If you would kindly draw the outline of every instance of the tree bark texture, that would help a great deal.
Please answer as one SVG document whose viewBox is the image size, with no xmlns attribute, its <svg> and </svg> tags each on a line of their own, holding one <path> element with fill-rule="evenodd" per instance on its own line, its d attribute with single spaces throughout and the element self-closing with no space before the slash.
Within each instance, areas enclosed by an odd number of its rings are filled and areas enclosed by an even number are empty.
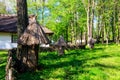
<svg viewBox="0 0 120 80">
<path fill-rule="evenodd" d="M 118 32 L 117 41 L 118 45 L 120 42 L 119 38 L 120 40 L 120 10 L 118 13 Z M 118 6 L 118 11 L 120 8 L 120 6 Z"/>
<path fill-rule="evenodd" d="M 90 34 L 93 38 L 93 34 L 92 33 L 93 33 L 94 23 L 93 25 L 94 21 L 94 4 L 95 4 L 94 0 L 92 0 L 92 4 L 91 15 L 91 24 L 90 22 L 91 27 L 91 34 Z"/>
<path fill-rule="evenodd" d="M 95 42 L 93 38 L 92 37 L 92 31 L 93 27 L 94 13 L 94 0 L 93 0 L 92 5 L 92 10 L 91 7 L 91 0 L 88 0 L 88 4 L 87 15 L 87 21 L 88 35 L 88 42 L 89 48 L 94 48 L 94 44 Z"/>
<path fill-rule="evenodd" d="M 18 61 L 19 59 L 21 63 L 20 68 L 21 66 L 20 72 L 23 72 L 27 70 L 31 70 L 36 69 L 37 65 L 38 55 L 38 47 L 40 46 L 36 45 L 33 45 L 31 46 L 18 44 L 17 51 L 17 55 Z M 20 38 L 20 37 L 23 33 L 26 28 L 27 28 L 28 24 L 28 20 L 27 5 L 27 0 L 17 0 L 17 19 L 18 17 L 17 24 L 18 38 Z"/>
<path fill-rule="evenodd" d="M 87 15 L 87 22 L 88 34 L 88 39 L 93 36 L 92 35 L 91 32 L 92 34 L 90 22 L 91 21 L 90 14 L 91 14 L 90 11 L 90 6 L 91 0 L 88 0 L 88 4 Z"/>
<path fill-rule="evenodd" d="M 18 17 L 17 22 L 17 29 L 18 37 L 19 39 L 22 33 L 23 35 L 23 33 L 26 28 L 28 24 L 28 19 L 27 8 L 27 4 L 26 0 L 17 0 L 17 19 Z M 21 61 L 21 65 L 20 65 L 22 69 L 20 70 L 22 71 L 26 70 L 25 65 L 23 65 L 27 63 L 25 63 L 27 59 L 27 56 L 28 48 L 29 47 L 25 46 L 18 44 L 17 51 L 17 58 Z"/>
<path fill-rule="evenodd" d="M 18 37 L 20 37 L 22 33 L 23 33 L 26 28 L 28 24 L 28 19 L 27 8 L 27 4 L 26 0 L 17 0 L 17 19 L 18 17 L 17 23 Z"/>
</svg>

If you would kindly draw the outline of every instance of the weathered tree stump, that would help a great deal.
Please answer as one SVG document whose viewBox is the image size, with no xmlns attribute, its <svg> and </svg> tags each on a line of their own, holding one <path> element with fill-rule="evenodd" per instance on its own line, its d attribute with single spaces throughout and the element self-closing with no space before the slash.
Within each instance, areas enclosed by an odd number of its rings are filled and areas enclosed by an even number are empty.
<svg viewBox="0 0 120 80">
<path fill-rule="evenodd" d="M 5 79 L 8 80 L 16 80 L 16 76 L 17 70 L 15 68 L 16 62 L 17 64 L 16 59 L 16 49 L 12 49 L 8 51 L 8 58 L 6 68 L 6 75 Z"/>
</svg>

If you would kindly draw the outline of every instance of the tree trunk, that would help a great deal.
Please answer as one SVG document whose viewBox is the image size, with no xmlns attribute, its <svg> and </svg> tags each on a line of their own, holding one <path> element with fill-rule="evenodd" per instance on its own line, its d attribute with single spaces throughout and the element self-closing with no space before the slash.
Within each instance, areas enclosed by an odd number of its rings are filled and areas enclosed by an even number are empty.
<svg viewBox="0 0 120 80">
<path fill-rule="evenodd" d="M 27 70 L 33 70 L 33 68 L 36 69 L 38 57 L 38 51 L 37 51 L 39 46 L 38 45 L 34 45 L 31 47 L 32 46 L 18 44 L 17 51 L 17 57 L 20 62 L 21 62 L 20 69 L 21 67 L 20 72 L 23 72 Z M 26 0 L 17 0 L 17 16 L 18 20 L 17 21 L 18 37 L 19 39 L 22 33 L 23 35 L 23 33 L 26 28 L 28 24 L 28 19 L 27 8 L 27 4 Z"/>
<path fill-rule="evenodd" d="M 70 25 L 66 25 L 65 37 L 66 42 L 68 43 L 68 26 Z"/>
<path fill-rule="evenodd" d="M 119 44 L 120 42 L 120 13 L 119 16 L 119 20 L 118 31 L 117 43 Z"/>
<path fill-rule="evenodd" d="M 85 37 L 84 41 L 85 39 L 85 45 L 87 45 L 88 39 L 87 40 L 88 36 L 87 38 L 87 32 L 84 33 L 84 39 Z"/>
<path fill-rule="evenodd" d="M 70 23 L 71 25 L 71 43 L 74 44 L 74 24 L 72 19 Z"/>
<path fill-rule="evenodd" d="M 104 44 L 105 31 L 105 16 L 103 15 L 105 12 L 105 1 L 103 0 L 102 1 L 101 3 L 103 4 L 102 7 L 102 11 L 101 20 L 102 18 L 101 25 L 101 30 L 102 40 L 102 44 Z"/>
<path fill-rule="evenodd" d="M 113 15 L 114 13 L 113 18 L 114 19 L 113 22 L 114 20 L 113 25 L 113 41 L 116 42 L 116 36 L 115 38 L 116 34 L 115 32 L 116 30 L 116 10 L 114 10 L 114 11 Z"/>
<path fill-rule="evenodd" d="M 91 15 L 91 24 L 90 22 L 91 28 L 91 32 L 92 32 L 91 35 L 93 38 L 93 34 L 92 33 L 93 33 L 94 23 L 94 2 L 95 4 L 94 0 L 92 0 L 92 4 Z"/>
<path fill-rule="evenodd" d="M 88 0 L 88 4 L 87 17 L 87 21 L 88 35 L 88 42 L 89 48 L 94 48 L 94 44 L 95 42 L 93 38 L 92 37 L 92 31 L 93 27 L 94 13 L 94 0 L 93 0 L 92 5 L 92 14 L 91 11 L 91 5 L 90 7 L 91 3 L 91 0 Z"/>
<path fill-rule="evenodd" d="M 116 42 L 116 35 L 117 37 L 116 32 L 116 28 L 117 16 L 117 3 L 116 5 L 117 1 L 117 0 L 112 1 L 114 2 L 112 15 L 111 16 L 111 20 L 112 32 L 112 38 L 113 42 Z"/>
<path fill-rule="evenodd" d="M 102 26 L 101 24 L 102 30 L 102 35 L 101 33 L 102 37 L 102 44 L 104 44 L 104 23 L 102 19 Z"/>
<path fill-rule="evenodd" d="M 109 37 L 108 33 L 109 31 L 107 26 L 105 22 L 105 27 L 104 25 L 105 28 L 105 32 L 106 42 L 107 46 L 109 42 Z"/>
<path fill-rule="evenodd" d="M 118 11 L 118 30 L 117 42 L 119 45 L 120 41 L 119 38 L 120 40 L 120 11 Z M 118 6 L 118 10 L 120 9 L 120 6 Z"/>
<path fill-rule="evenodd" d="M 83 32 L 81 30 L 80 35 L 80 42 L 81 40 L 80 45 L 82 45 L 83 36 Z"/>
<path fill-rule="evenodd" d="M 96 37 L 96 42 L 99 43 L 100 42 L 101 34 L 100 36 L 101 31 L 100 20 L 100 13 L 98 13 L 98 17 L 97 22 L 98 20 L 97 25 L 97 29 L 96 34 L 97 32 Z"/>
<path fill-rule="evenodd" d="M 26 28 L 28 24 L 28 19 L 27 8 L 27 4 L 26 0 L 17 0 L 17 18 L 18 18 L 17 22 L 17 26 L 18 32 L 17 30 L 18 34 L 18 37 L 20 37 L 22 33 L 23 33 Z"/>
<path fill-rule="evenodd" d="M 87 15 L 87 22 L 88 34 L 88 41 L 91 36 L 92 38 L 92 36 L 91 32 L 92 34 L 91 29 L 90 20 L 91 22 L 90 15 L 90 6 L 91 0 L 88 0 L 88 4 Z"/>
</svg>

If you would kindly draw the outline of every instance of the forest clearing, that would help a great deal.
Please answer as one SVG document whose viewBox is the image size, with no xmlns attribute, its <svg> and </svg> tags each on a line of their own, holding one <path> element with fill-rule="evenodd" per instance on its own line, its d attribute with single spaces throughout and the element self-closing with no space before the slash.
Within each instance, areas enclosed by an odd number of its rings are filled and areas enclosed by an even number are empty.
<svg viewBox="0 0 120 80">
<path fill-rule="evenodd" d="M 41 69 L 34 72 L 28 72 L 21 74 L 18 76 L 18 80 L 120 80 L 120 46 L 119 46 L 115 44 L 103 45 L 97 44 L 93 50 L 88 49 L 90 48 L 83 49 L 69 50 L 65 50 L 65 52 L 64 56 L 58 56 L 57 52 L 40 52 L 39 55 L 39 61 L 38 61 L 40 68 Z M 5 72 L 5 68 L 7 56 L 7 52 L 5 51 L 0 51 L 0 80 L 4 80 Z"/>
<path fill-rule="evenodd" d="M 120 0 L 0 0 L 0 80 L 120 80 L 120 22 Z"/>
</svg>

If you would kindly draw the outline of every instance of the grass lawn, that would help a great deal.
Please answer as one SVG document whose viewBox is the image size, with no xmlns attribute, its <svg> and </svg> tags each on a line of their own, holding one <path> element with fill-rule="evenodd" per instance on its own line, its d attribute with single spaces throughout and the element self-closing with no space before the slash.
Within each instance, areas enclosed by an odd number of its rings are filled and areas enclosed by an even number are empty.
<svg viewBox="0 0 120 80">
<path fill-rule="evenodd" d="M 7 51 L 0 51 L 0 80 L 4 80 L 5 76 L 5 68 L 7 60 Z"/>
<path fill-rule="evenodd" d="M 113 44 L 115 45 L 107 45 L 109 46 L 101 45 L 95 45 L 95 48 L 92 50 L 91 50 L 87 48 L 84 50 L 73 50 L 65 51 L 65 55 L 63 56 L 59 56 L 58 57 L 57 52 L 45 52 L 39 53 L 39 64 L 42 68 L 41 69 L 34 72 L 28 72 L 23 74 L 19 74 L 18 79 L 19 80 L 120 80 L 120 46 Z M 7 53 L 6 51 L 0 51 L 0 80 L 4 80 L 5 72 L 5 67 L 6 63 Z"/>
</svg>

